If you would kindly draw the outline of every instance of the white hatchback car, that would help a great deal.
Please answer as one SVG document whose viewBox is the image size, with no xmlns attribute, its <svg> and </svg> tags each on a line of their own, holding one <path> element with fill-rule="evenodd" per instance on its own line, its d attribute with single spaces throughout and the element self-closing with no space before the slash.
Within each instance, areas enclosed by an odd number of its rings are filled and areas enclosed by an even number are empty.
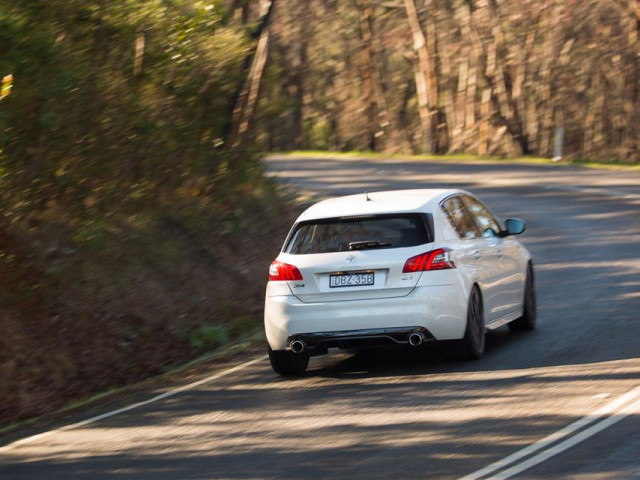
<svg viewBox="0 0 640 480">
<path fill-rule="evenodd" d="M 493 213 L 471 193 L 460 190 L 429 190 L 425 189 L 366 193 L 322 201 L 308 208 L 297 220 L 287 238 L 281 252 L 270 268 L 266 293 L 264 319 L 270 359 L 274 371 L 282 375 L 301 374 L 306 370 L 310 356 L 325 354 L 331 348 L 351 348 L 403 344 L 416 347 L 430 341 L 450 341 L 453 354 L 461 359 L 479 359 L 484 353 L 485 331 L 507 324 L 514 329 L 534 329 L 536 319 L 536 299 L 531 255 L 513 236 L 525 231 L 524 221 L 509 218 L 503 226 Z"/>
</svg>

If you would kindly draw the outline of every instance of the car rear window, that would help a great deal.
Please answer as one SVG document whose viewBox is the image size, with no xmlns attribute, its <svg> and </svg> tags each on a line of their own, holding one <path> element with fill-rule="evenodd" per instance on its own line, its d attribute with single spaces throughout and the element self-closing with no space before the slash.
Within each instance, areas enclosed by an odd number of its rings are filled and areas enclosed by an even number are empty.
<svg viewBox="0 0 640 480">
<path fill-rule="evenodd" d="M 366 249 L 395 248 L 411 247 L 424 244 L 432 241 L 426 215 L 418 214 L 389 214 L 352 217 L 345 217 L 306 221 L 298 223 L 289 238 L 284 251 L 293 254 L 309 254 L 339 252 Z"/>
</svg>

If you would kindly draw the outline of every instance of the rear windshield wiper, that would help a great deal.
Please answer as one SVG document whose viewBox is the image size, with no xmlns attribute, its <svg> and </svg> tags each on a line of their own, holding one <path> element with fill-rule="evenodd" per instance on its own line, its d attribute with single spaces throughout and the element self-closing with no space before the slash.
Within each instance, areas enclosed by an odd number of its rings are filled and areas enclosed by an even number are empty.
<svg viewBox="0 0 640 480">
<path fill-rule="evenodd" d="M 353 242 L 349 242 L 349 250 L 357 250 L 370 249 L 384 247 L 389 247 L 393 245 L 389 242 L 373 241 L 355 241 Z"/>
</svg>

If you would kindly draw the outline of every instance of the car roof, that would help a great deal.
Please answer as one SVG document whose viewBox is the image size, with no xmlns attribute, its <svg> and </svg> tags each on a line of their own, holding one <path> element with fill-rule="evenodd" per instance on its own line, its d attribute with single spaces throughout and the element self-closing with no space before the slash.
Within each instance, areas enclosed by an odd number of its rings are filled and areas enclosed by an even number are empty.
<svg viewBox="0 0 640 480">
<path fill-rule="evenodd" d="M 328 199 L 317 203 L 307 209 L 298 217 L 298 221 L 359 215 L 395 213 L 428 212 L 432 210 L 433 205 L 438 203 L 443 199 L 453 194 L 460 193 L 467 193 L 462 190 L 454 189 L 412 189 L 408 190 L 401 190 L 364 193 Z"/>
</svg>

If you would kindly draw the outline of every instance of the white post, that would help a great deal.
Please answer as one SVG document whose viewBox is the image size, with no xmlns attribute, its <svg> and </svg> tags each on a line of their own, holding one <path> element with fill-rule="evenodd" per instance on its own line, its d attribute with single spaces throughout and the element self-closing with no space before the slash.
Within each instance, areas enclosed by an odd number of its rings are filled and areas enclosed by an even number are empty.
<svg viewBox="0 0 640 480">
<path fill-rule="evenodd" d="M 562 160 L 563 141 L 564 133 L 564 126 L 560 126 L 555 129 L 554 145 L 552 161 L 556 162 Z"/>
</svg>

